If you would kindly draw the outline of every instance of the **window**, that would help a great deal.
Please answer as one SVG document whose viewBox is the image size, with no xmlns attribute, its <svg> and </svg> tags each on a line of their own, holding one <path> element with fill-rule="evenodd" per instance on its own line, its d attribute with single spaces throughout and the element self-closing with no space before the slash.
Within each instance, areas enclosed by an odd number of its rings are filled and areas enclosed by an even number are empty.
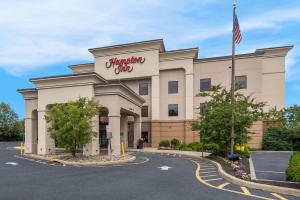
<svg viewBox="0 0 300 200">
<path fill-rule="evenodd" d="M 148 106 L 142 106 L 141 112 L 141 116 L 144 117 L 148 117 Z"/>
<path fill-rule="evenodd" d="M 208 91 L 210 89 L 211 85 L 211 79 L 209 78 L 205 79 L 200 79 L 200 92 Z"/>
<path fill-rule="evenodd" d="M 246 89 L 247 87 L 247 76 L 236 76 L 235 79 L 235 87 L 238 89 Z"/>
<path fill-rule="evenodd" d="M 145 143 L 148 143 L 149 141 L 149 137 L 148 132 L 144 131 L 146 132 L 143 131 L 141 134 L 141 136 Z"/>
<path fill-rule="evenodd" d="M 168 84 L 168 93 L 170 94 L 174 94 L 178 93 L 178 81 L 169 81 Z"/>
<path fill-rule="evenodd" d="M 140 83 L 139 86 L 139 95 L 148 95 L 148 83 Z"/>
<path fill-rule="evenodd" d="M 200 109 L 199 107 L 200 111 L 200 115 L 204 115 L 203 114 L 205 110 L 206 104 L 204 103 L 200 103 Z"/>
<path fill-rule="evenodd" d="M 178 116 L 178 104 L 169 104 L 168 107 L 168 116 Z"/>
</svg>

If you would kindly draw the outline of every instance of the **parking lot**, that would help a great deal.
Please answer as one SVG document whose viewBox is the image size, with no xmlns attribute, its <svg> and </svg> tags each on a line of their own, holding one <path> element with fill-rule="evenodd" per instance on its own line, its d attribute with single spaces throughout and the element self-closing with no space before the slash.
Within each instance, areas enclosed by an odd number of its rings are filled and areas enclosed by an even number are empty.
<svg viewBox="0 0 300 200">
<path fill-rule="evenodd" d="M 286 177 L 285 172 L 288 166 L 288 163 L 290 158 L 292 154 L 292 152 L 274 152 L 261 151 L 257 152 L 252 153 L 252 159 L 255 171 L 256 177 L 258 179 L 267 180 L 282 181 L 286 181 Z"/>
<path fill-rule="evenodd" d="M 58 165 L 36 160 L 30 160 L 18 157 L 18 151 L 9 148 L 16 145 L 15 143 L 0 143 L 0 199 L 9 200 L 37 200 L 70 199 L 74 200 L 105 199 L 123 199 L 164 200 L 168 199 L 177 200 L 187 199 L 224 200 L 257 199 L 280 199 L 272 194 L 259 190 L 246 189 L 230 183 L 224 184 L 226 180 L 221 179 L 209 163 L 202 159 L 194 159 L 185 158 L 174 155 L 164 155 L 148 153 L 135 153 L 138 158 L 134 163 L 115 166 L 103 167 L 78 167 Z M 280 197 L 287 199 L 300 199 L 295 197 L 281 195 Z"/>
</svg>

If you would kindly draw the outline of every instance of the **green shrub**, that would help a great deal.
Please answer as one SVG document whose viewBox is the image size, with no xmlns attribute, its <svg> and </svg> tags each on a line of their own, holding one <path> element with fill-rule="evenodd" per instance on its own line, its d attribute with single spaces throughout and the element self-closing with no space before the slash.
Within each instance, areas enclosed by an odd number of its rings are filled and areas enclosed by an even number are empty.
<svg viewBox="0 0 300 200">
<path fill-rule="evenodd" d="M 188 146 L 184 143 L 182 143 L 180 144 L 178 149 L 181 150 L 184 148 L 186 148 Z"/>
<path fill-rule="evenodd" d="M 203 145 L 204 144 L 200 143 L 199 144 L 192 146 L 192 150 L 195 151 L 202 151 L 203 149 Z"/>
<path fill-rule="evenodd" d="M 159 142 L 159 147 L 170 147 L 170 142 L 167 140 L 163 140 Z"/>
<path fill-rule="evenodd" d="M 197 142 L 191 142 L 193 143 L 189 143 L 187 146 L 191 148 L 196 145 L 199 145 L 201 143 Z"/>
<path fill-rule="evenodd" d="M 300 152 L 296 152 L 291 156 L 288 167 L 286 171 L 286 174 L 289 180 L 294 181 L 300 183 Z"/>
<path fill-rule="evenodd" d="M 192 151 L 194 150 L 190 147 L 186 147 L 188 146 L 184 147 L 180 150 L 185 151 Z"/>
<path fill-rule="evenodd" d="M 235 153 L 236 153 L 242 158 L 250 158 L 251 153 L 249 151 L 245 150 L 246 151 L 235 151 Z"/>
<path fill-rule="evenodd" d="M 292 146 L 287 135 L 282 129 L 278 128 L 268 128 L 263 137 L 263 149 L 266 150 L 276 150 L 281 151 L 292 150 Z"/>
<path fill-rule="evenodd" d="M 175 138 L 173 138 L 170 143 L 172 144 L 170 145 L 174 148 L 175 148 L 179 147 L 180 143 L 180 140 L 179 140 Z"/>
<path fill-rule="evenodd" d="M 203 148 L 205 151 L 209 151 L 210 152 L 215 153 L 219 152 L 220 148 L 218 144 L 213 143 L 209 143 L 207 144 L 203 144 Z"/>
</svg>

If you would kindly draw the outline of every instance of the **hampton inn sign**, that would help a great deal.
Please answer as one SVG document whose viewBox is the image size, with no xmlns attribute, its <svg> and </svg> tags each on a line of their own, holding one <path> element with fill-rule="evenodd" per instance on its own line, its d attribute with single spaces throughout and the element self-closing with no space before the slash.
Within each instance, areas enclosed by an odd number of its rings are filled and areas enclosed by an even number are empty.
<svg viewBox="0 0 300 200">
<path fill-rule="evenodd" d="M 113 68 L 115 73 L 115 74 L 119 74 L 121 72 L 132 72 L 134 68 L 133 64 L 138 63 L 142 64 L 143 63 L 145 62 L 145 57 L 136 57 L 132 56 L 131 58 L 126 58 L 118 59 L 117 57 L 109 59 L 109 62 L 106 62 L 106 68 Z"/>
<path fill-rule="evenodd" d="M 95 155 L 100 153 L 101 147 L 106 147 L 106 128 L 108 124 L 111 128 L 112 136 L 111 143 L 113 154 L 120 155 L 120 142 L 124 142 L 126 148 L 135 148 L 138 139 L 143 138 L 148 146 L 157 147 L 159 141 L 177 138 L 186 143 L 199 140 L 199 133 L 191 131 L 190 122 L 198 118 L 206 99 L 197 95 L 201 91 L 207 91 L 211 85 L 221 84 L 230 89 L 230 74 L 231 56 L 225 56 L 206 58 L 198 58 L 198 48 L 182 49 L 169 51 L 165 50 L 163 39 L 153 40 L 89 49 L 94 57 L 94 62 L 69 66 L 73 73 L 66 75 L 33 78 L 29 80 L 37 86 L 34 88 L 17 90 L 23 95 L 25 102 L 25 153 L 50 154 L 55 153 L 55 142 L 47 132 L 47 124 L 44 117 L 50 106 L 56 103 L 66 103 L 79 97 L 85 97 L 92 98 L 99 102 L 103 107 L 100 113 L 91 122 L 95 134 L 89 144 L 83 147 L 83 154 L 88 155 Z M 266 110 L 275 106 L 279 109 L 284 107 L 285 85 L 285 58 L 292 46 L 283 46 L 259 49 L 251 53 L 236 55 L 236 81 L 241 87 L 241 91 L 247 95 L 251 95 L 256 99 L 267 103 Z M 251 128 L 251 133 L 250 147 L 256 149 L 261 148 L 264 128 L 264 122 L 258 121 Z"/>
</svg>

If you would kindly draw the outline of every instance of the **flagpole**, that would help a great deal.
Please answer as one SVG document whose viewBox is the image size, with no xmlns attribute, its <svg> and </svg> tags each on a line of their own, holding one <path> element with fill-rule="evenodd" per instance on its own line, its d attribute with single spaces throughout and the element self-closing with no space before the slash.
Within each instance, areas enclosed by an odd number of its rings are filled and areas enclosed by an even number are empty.
<svg viewBox="0 0 300 200">
<path fill-rule="evenodd" d="M 231 75 L 231 100 L 232 108 L 231 125 L 231 133 L 230 137 L 231 141 L 230 150 L 230 154 L 233 154 L 234 152 L 234 121 L 235 123 L 234 114 L 235 107 L 234 105 L 235 101 L 234 97 L 235 87 L 235 36 L 234 32 L 235 14 L 236 4 L 235 0 L 233 2 L 233 18 L 232 35 L 232 65 L 231 70 L 232 68 Z"/>
</svg>

